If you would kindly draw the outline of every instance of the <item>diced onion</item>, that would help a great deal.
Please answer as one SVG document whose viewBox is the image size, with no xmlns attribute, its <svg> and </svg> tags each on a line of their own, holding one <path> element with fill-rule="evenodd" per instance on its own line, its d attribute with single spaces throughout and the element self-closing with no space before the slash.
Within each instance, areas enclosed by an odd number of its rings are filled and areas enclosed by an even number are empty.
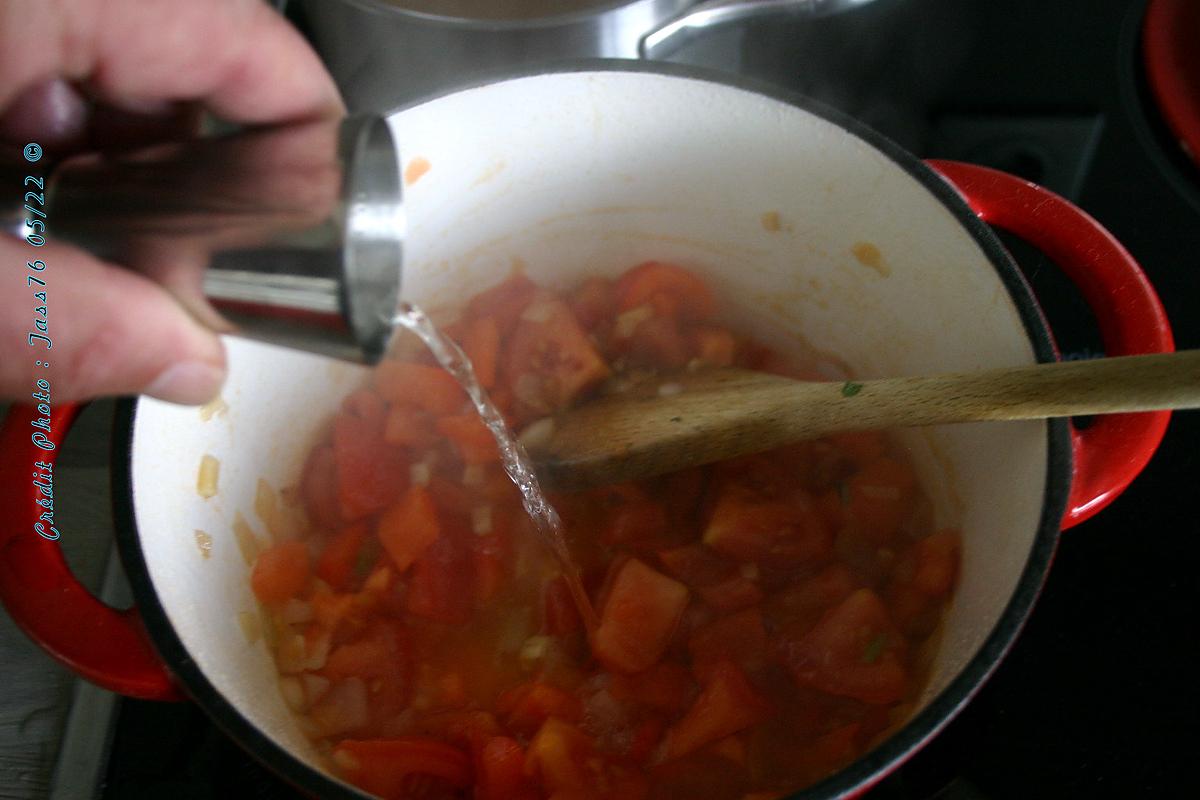
<svg viewBox="0 0 1200 800">
<path fill-rule="evenodd" d="M 213 540 L 212 536 L 202 530 L 196 529 L 194 532 L 194 539 L 197 547 L 203 559 L 207 559 L 211 557 Z"/>
<path fill-rule="evenodd" d="M 463 472 L 462 479 L 463 484 L 469 486 L 480 486 L 484 481 L 485 476 L 484 469 L 482 464 L 470 464 L 465 467 Z"/>
<path fill-rule="evenodd" d="M 304 637 L 298 634 L 291 634 L 283 637 L 276 650 L 276 662 L 280 672 L 287 674 L 299 673 L 305 669 L 306 657 L 306 643 Z"/>
<path fill-rule="evenodd" d="M 331 686 L 331 681 L 326 677 L 307 672 L 300 675 L 300 679 L 302 686 L 305 700 L 308 705 L 312 705 L 317 702 L 327 693 Z"/>
<path fill-rule="evenodd" d="M 278 682 L 281 693 L 285 702 L 291 710 L 298 712 L 303 711 L 306 707 L 306 702 L 305 693 L 300 679 L 294 676 L 281 676 Z"/>
<path fill-rule="evenodd" d="M 219 461 L 211 455 L 205 454 L 201 460 L 198 472 L 197 483 L 197 493 L 203 498 L 207 499 L 216 495 L 218 490 Z"/>
<path fill-rule="evenodd" d="M 551 644 L 550 637 L 542 635 L 536 635 L 529 638 L 523 643 L 519 652 L 519 661 L 524 670 L 529 671 L 547 655 Z"/>
<path fill-rule="evenodd" d="M 221 396 L 217 396 L 199 409 L 200 416 L 201 420 L 205 422 L 209 421 L 215 416 L 224 416 L 228 409 L 228 406 Z"/>
<path fill-rule="evenodd" d="M 258 538 L 249 524 L 239 512 L 235 512 L 234 522 L 232 527 L 235 538 L 242 556 L 247 566 L 253 566 L 261 550 L 261 545 Z"/>
<path fill-rule="evenodd" d="M 654 316 L 653 308 L 649 305 L 642 305 L 618 315 L 615 320 L 614 327 L 614 333 L 619 338 L 627 339 L 631 337 L 638 326 L 643 322 Z"/>
<path fill-rule="evenodd" d="M 258 616 L 252 612 L 243 610 L 237 616 L 238 622 L 249 645 L 255 645 L 261 637 L 261 622 Z"/>
<path fill-rule="evenodd" d="M 555 308 L 553 301 L 542 301 L 540 302 L 535 302 L 526 307 L 520 316 L 521 320 L 540 324 L 548 321 L 554 316 Z"/>
<path fill-rule="evenodd" d="M 306 651 L 305 669 L 314 671 L 322 669 L 325 665 L 331 648 L 331 632 L 326 631 L 318 637 Z"/>
<path fill-rule="evenodd" d="M 472 509 L 472 528 L 474 533 L 481 536 L 486 535 L 491 533 L 493 529 L 492 510 L 491 506 L 483 506 Z"/>
<path fill-rule="evenodd" d="M 369 720 L 369 710 L 366 684 L 360 678 L 350 678 L 334 684 L 327 694 L 311 709 L 310 716 L 324 735 L 331 736 L 363 727 Z"/>
<path fill-rule="evenodd" d="M 670 382 L 659 385 L 657 393 L 661 397 L 667 397 L 677 395 L 682 393 L 684 388 L 680 383 Z"/>
<path fill-rule="evenodd" d="M 281 518 L 275 491 L 266 480 L 260 477 L 257 482 L 254 504 L 255 512 L 264 525 L 273 540 L 278 541 L 284 538 L 285 534 L 283 522 Z"/>
</svg>

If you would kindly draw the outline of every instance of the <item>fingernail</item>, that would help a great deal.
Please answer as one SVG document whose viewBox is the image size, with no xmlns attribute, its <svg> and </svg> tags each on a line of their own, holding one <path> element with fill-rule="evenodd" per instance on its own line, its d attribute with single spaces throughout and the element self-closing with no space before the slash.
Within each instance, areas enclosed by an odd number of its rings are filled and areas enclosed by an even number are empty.
<svg viewBox="0 0 1200 800">
<path fill-rule="evenodd" d="M 210 363 L 199 361 L 189 361 L 174 364 L 163 371 L 145 388 L 144 393 L 159 399 L 182 404 L 197 405 L 209 402 L 219 391 L 224 379 L 224 371 Z"/>
</svg>

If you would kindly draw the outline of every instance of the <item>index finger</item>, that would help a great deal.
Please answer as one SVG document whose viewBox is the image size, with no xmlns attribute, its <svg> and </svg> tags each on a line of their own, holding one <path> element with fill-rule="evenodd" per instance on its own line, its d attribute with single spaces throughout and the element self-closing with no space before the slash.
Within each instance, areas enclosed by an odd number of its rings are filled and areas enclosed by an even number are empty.
<svg viewBox="0 0 1200 800">
<path fill-rule="evenodd" d="M 331 77 L 298 32 L 262 0 L 59 0 L 11 0 L 0 5 L 0 110 L 25 89 L 56 77 L 80 83 L 109 103 L 131 110 L 151 110 L 174 101 L 198 101 L 219 117 L 242 123 L 271 123 L 337 115 L 344 109 Z"/>
</svg>

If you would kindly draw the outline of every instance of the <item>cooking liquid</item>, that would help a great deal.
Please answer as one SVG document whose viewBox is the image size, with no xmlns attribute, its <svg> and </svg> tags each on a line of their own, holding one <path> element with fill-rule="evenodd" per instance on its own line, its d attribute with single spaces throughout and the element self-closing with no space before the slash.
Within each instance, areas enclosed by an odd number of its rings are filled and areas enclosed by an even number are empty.
<svg viewBox="0 0 1200 800">
<path fill-rule="evenodd" d="M 523 446 L 512 434 L 502 416 L 476 378 L 473 366 L 459 346 L 439 329 L 420 308 L 409 303 L 401 303 L 393 320 L 394 325 L 401 326 L 419 337 L 442 367 L 454 377 L 468 395 L 481 418 L 496 440 L 504 470 L 521 493 L 524 509 L 533 522 L 541 540 L 558 561 L 576 606 L 588 632 L 593 632 L 597 624 L 596 614 L 583 587 L 579 571 L 569 552 L 560 516 L 543 494 L 529 458 Z"/>
</svg>

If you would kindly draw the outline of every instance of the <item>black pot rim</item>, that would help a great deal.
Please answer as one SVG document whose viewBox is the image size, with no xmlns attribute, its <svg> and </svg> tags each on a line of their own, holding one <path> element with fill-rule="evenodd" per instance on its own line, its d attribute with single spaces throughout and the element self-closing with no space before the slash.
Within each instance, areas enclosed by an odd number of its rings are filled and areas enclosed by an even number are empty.
<svg viewBox="0 0 1200 800">
<path fill-rule="evenodd" d="M 795 800 L 825 800 L 855 796 L 885 777 L 940 731 L 979 690 L 1015 641 L 1039 594 L 1054 555 L 1071 482 L 1072 462 L 1068 423 L 1061 419 L 1047 421 L 1048 457 L 1041 518 L 1024 569 L 1005 610 L 980 649 L 949 685 L 907 724 L 867 754 L 825 780 L 791 796 Z M 139 610 L 153 644 L 186 693 L 202 707 L 216 725 L 263 764 L 306 793 L 325 798 L 361 800 L 369 796 L 302 762 L 267 736 L 236 709 L 207 679 L 175 632 L 154 589 L 140 545 L 132 504 L 132 439 L 138 400 L 125 398 L 118 406 L 113 441 L 113 496 L 117 544 Z M 503 80 L 576 72 L 644 72 L 711 82 L 759 94 L 815 114 L 875 147 L 932 193 L 971 234 L 998 273 L 1014 302 L 1039 362 L 1055 361 L 1056 355 L 1051 333 L 1027 282 L 994 233 L 980 221 L 954 189 L 919 159 L 864 124 L 816 101 L 751 79 L 694 67 L 636 61 L 598 59 L 536 67 L 472 81 L 434 94 L 425 100 Z"/>
</svg>

